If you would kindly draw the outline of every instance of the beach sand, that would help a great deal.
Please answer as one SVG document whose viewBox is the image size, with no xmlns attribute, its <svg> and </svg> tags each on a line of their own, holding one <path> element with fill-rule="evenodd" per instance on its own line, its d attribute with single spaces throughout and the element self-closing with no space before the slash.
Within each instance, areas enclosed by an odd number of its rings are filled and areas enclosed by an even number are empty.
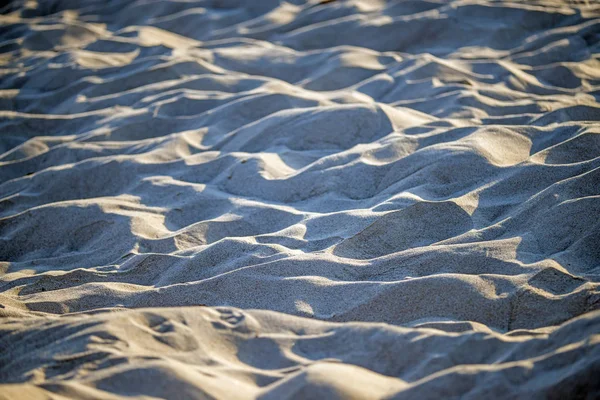
<svg viewBox="0 0 600 400">
<path fill-rule="evenodd" d="M 0 399 L 235 398 L 285 399 L 600 398 L 600 3 L 595 1 L 380 1 L 172 0 L 68 1 L 12 1 L 0 17 Z"/>
</svg>

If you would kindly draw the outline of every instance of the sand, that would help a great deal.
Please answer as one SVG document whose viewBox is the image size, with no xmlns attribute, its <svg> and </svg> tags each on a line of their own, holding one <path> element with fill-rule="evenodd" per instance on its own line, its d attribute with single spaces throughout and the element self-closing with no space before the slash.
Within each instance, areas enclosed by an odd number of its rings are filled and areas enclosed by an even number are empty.
<svg viewBox="0 0 600 400">
<path fill-rule="evenodd" d="M 594 398 L 600 396 L 600 5 L 594 1 L 378 1 L 172 0 L 14 1 L 2 9 L 0 25 L 0 399 L 141 399 L 502 398 Z"/>
</svg>

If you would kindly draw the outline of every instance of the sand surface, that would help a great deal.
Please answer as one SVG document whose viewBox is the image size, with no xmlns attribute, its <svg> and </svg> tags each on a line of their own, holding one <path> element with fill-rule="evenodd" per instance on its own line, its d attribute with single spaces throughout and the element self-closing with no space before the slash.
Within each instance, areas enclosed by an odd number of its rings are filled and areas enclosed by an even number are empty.
<svg viewBox="0 0 600 400">
<path fill-rule="evenodd" d="M 0 16 L 0 394 L 1 399 L 234 398 L 401 398 L 595 398 L 600 390 L 600 1 L 425 1 L 177 0 L 13 1 Z"/>
</svg>

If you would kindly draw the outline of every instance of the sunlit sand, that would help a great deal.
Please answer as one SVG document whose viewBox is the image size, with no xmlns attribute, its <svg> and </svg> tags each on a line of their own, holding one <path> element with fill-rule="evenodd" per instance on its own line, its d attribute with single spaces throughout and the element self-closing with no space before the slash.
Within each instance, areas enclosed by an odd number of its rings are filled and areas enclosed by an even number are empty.
<svg viewBox="0 0 600 400">
<path fill-rule="evenodd" d="M 593 398 L 600 395 L 600 76 L 600 3 L 593 1 L 300 1 L 185 1 L 181 0 L 63 1 L 16 1 L 4 7 L 0 22 L 0 399 L 236 398 L 287 399 Z"/>
</svg>

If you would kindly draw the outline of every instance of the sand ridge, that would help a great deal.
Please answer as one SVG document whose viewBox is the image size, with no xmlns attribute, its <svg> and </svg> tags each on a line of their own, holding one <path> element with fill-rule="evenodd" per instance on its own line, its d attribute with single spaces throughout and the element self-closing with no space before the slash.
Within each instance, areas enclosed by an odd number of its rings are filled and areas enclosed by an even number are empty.
<svg viewBox="0 0 600 400">
<path fill-rule="evenodd" d="M 235 1 L 14 1 L 0 15 L 0 347 L 12 349 L 0 354 L 0 389 L 8 399 L 25 392 L 32 397 L 116 398 L 128 395 L 180 398 L 437 398 L 444 396 L 519 398 L 597 394 L 600 282 L 600 106 L 600 5 L 594 2 L 542 1 Z"/>
</svg>

